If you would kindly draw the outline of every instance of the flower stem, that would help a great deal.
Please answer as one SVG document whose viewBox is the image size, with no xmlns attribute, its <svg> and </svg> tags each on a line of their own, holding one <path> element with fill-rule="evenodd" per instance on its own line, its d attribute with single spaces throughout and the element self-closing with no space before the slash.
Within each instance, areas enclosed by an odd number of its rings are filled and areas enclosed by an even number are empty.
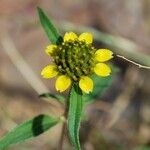
<svg viewBox="0 0 150 150">
<path fill-rule="evenodd" d="M 58 150 L 63 150 L 63 144 L 65 131 L 66 126 L 66 122 L 64 122 L 62 126 L 61 134 L 59 143 L 58 148 Z"/>
<path fill-rule="evenodd" d="M 68 112 L 69 107 L 68 109 L 69 105 L 68 103 L 69 101 L 70 91 L 71 91 L 70 89 L 68 96 L 68 97 L 65 104 L 66 105 L 65 108 L 63 116 L 64 116 L 65 120 L 63 123 L 62 127 L 61 134 L 58 147 L 58 150 L 63 150 L 63 145 L 65 134 L 66 129 L 67 125 L 66 126 L 67 120 L 66 122 L 67 118 Z"/>
</svg>

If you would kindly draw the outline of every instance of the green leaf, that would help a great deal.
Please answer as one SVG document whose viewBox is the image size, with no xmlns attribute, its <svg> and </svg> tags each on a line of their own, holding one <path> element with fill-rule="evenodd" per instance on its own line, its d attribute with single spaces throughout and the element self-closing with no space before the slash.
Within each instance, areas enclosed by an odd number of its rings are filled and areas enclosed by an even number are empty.
<svg viewBox="0 0 150 150">
<path fill-rule="evenodd" d="M 39 97 L 51 99 L 51 98 L 54 99 L 58 100 L 60 103 L 64 104 L 65 100 L 65 97 L 61 95 L 49 93 L 42 93 L 44 94 L 40 94 Z"/>
<path fill-rule="evenodd" d="M 11 131 L 4 136 L 4 137 L 0 139 L 0 149 L 2 149 L 6 148 L 11 145 L 22 142 L 26 140 L 37 136 L 43 133 L 55 125 L 61 120 L 60 118 L 56 118 L 48 116 L 49 115 L 42 115 L 44 114 L 37 116 L 34 118 L 19 125 Z"/>
<path fill-rule="evenodd" d="M 94 75 L 91 77 L 94 83 L 94 87 L 93 91 L 89 94 L 84 95 L 84 100 L 86 103 L 90 103 L 94 101 L 94 99 L 98 97 L 98 96 L 102 96 L 100 95 L 108 88 L 111 83 L 112 79 L 112 76 L 110 76 L 103 78 L 105 77 L 100 77 L 96 75 Z"/>
<path fill-rule="evenodd" d="M 62 42 L 62 38 L 57 30 L 53 24 L 45 14 L 42 9 L 38 7 L 37 10 L 38 8 L 38 12 L 41 24 L 43 27 L 50 41 L 54 44 L 60 44 L 58 43 Z"/>
<path fill-rule="evenodd" d="M 68 120 L 68 129 L 70 140 L 73 145 L 76 149 L 76 150 L 80 150 L 79 133 L 80 124 L 82 113 L 83 108 L 83 104 L 82 93 L 80 89 L 77 84 L 76 86 L 75 84 L 74 84 L 71 90 L 69 99 L 69 103 Z"/>
</svg>

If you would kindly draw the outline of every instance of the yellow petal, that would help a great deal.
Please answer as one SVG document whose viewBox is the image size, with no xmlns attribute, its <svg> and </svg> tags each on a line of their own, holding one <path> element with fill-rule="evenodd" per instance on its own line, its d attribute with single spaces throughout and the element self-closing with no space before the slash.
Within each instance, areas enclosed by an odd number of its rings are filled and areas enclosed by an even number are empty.
<svg viewBox="0 0 150 150">
<path fill-rule="evenodd" d="M 55 86 L 56 90 L 62 92 L 66 90 L 71 84 L 71 80 L 68 76 L 64 75 L 62 75 L 58 77 L 56 81 Z"/>
<path fill-rule="evenodd" d="M 57 67 L 54 65 L 48 65 L 45 67 L 44 68 L 41 72 L 41 74 L 43 77 L 44 78 L 51 78 L 55 77 L 58 73 L 57 71 Z"/>
<path fill-rule="evenodd" d="M 48 46 L 47 46 L 45 50 L 45 52 L 49 55 L 51 55 L 57 47 L 57 45 L 52 44 Z"/>
<path fill-rule="evenodd" d="M 71 40 L 74 40 L 78 38 L 78 36 L 73 32 L 66 32 L 64 36 L 64 42 Z"/>
<path fill-rule="evenodd" d="M 96 66 L 94 68 L 94 72 L 98 75 L 103 77 L 108 76 L 110 75 L 111 71 L 110 67 L 106 64 L 104 63 L 100 63 L 96 64 Z"/>
<path fill-rule="evenodd" d="M 100 49 L 96 51 L 95 54 L 95 59 L 100 62 L 104 62 L 110 60 L 112 57 L 113 59 L 113 52 L 107 49 Z"/>
<path fill-rule="evenodd" d="M 92 92 L 93 88 L 93 83 L 92 79 L 86 76 L 82 76 L 79 82 L 79 86 L 82 90 L 83 91 L 86 93 Z"/>
<path fill-rule="evenodd" d="M 82 33 L 79 37 L 80 42 L 81 41 L 85 41 L 87 44 L 91 44 L 93 41 L 93 37 L 91 33 L 85 32 L 86 33 Z"/>
</svg>

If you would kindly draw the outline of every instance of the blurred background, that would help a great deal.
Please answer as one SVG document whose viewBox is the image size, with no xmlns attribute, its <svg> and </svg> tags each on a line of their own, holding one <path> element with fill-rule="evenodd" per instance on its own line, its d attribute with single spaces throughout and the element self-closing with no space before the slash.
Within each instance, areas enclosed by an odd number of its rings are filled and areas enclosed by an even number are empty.
<svg viewBox="0 0 150 150">
<path fill-rule="evenodd" d="M 62 34 L 66 31 L 75 31 L 78 33 L 86 31 L 92 32 L 95 38 L 95 47 L 110 48 L 116 54 L 122 55 L 129 59 L 146 66 L 150 66 L 150 0 L 74 0 L 9 0 L 0 0 L 0 138 L 4 135 L 18 124 L 36 115 L 43 113 L 59 116 L 63 113 L 63 107 L 58 103 L 52 100 L 43 100 L 38 97 L 39 94 L 48 91 L 56 93 L 53 84 L 55 80 L 46 80 L 41 78 L 40 71 L 50 60 L 44 52 L 45 47 L 50 43 L 39 22 L 37 11 L 37 5 L 44 9 L 48 16 L 54 20 L 55 24 L 60 30 Z M 149 69 L 140 68 L 116 56 L 112 62 L 115 67 L 111 82 L 104 92 L 96 97 L 94 102 L 86 106 L 86 118 L 82 123 L 80 135 L 83 150 L 150 150 L 150 73 Z M 58 145 L 62 125 L 61 124 L 33 140 L 16 146 L 12 146 L 9 150 L 56 150 Z M 68 150 L 72 149 L 67 139 L 64 139 L 64 149 Z"/>
</svg>

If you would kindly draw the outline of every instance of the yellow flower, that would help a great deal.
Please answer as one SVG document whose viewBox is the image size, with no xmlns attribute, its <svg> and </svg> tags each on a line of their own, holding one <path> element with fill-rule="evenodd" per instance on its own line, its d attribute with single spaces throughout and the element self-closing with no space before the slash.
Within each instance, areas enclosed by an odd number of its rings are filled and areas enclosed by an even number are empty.
<svg viewBox="0 0 150 150">
<path fill-rule="evenodd" d="M 46 54 L 50 56 L 57 47 L 56 45 L 52 44 L 48 46 L 47 46 L 45 50 L 45 52 L 48 53 Z"/>
<path fill-rule="evenodd" d="M 81 76 L 79 81 L 79 85 L 82 90 L 86 93 L 92 92 L 93 88 L 93 83 L 92 79 L 86 76 Z"/>
<path fill-rule="evenodd" d="M 57 71 L 57 67 L 54 65 L 48 65 L 45 67 L 44 68 L 41 73 L 41 74 L 43 77 L 44 78 L 51 78 L 55 77 L 58 73 Z"/>
<path fill-rule="evenodd" d="M 110 75 L 111 73 L 111 68 L 105 63 L 108 61 L 113 58 L 113 52 L 107 49 L 98 49 L 98 50 L 92 46 L 93 38 L 92 34 L 86 32 L 79 35 L 79 37 L 73 32 L 68 32 L 64 35 L 63 42 L 58 45 L 52 44 L 48 46 L 47 46 L 46 50 L 45 50 L 47 54 L 53 58 L 53 60 L 54 64 L 46 66 L 42 71 L 41 74 L 44 78 L 52 78 L 58 75 L 55 85 L 56 90 L 62 92 L 66 90 L 71 84 L 72 83 L 77 83 L 83 92 L 87 93 L 92 92 L 93 88 L 93 82 L 90 76 L 94 73 L 99 76 L 105 77 Z"/>
</svg>

